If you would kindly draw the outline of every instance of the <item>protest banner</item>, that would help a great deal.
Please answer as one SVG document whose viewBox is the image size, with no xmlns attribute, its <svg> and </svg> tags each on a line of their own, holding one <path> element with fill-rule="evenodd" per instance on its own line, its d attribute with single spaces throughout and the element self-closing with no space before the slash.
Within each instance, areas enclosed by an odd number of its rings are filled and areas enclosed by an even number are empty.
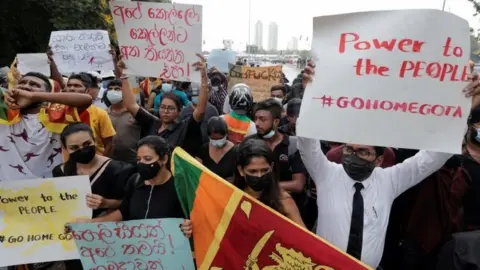
<svg viewBox="0 0 480 270">
<path fill-rule="evenodd" d="M 83 267 L 85 269 L 162 269 L 195 270 L 189 241 L 182 233 L 179 226 L 184 220 L 171 218 L 169 219 L 153 219 L 118 222 L 93 223 L 85 224 L 71 224 L 73 234 Z"/>
<path fill-rule="evenodd" d="M 257 102 L 271 97 L 270 92 L 272 86 L 277 85 L 282 83 L 282 66 L 251 67 L 247 66 L 237 66 L 229 65 L 229 82 L 228 80 L 229 91 L 236 83 L 243 83 L 247 85 L 251 88 L 254 101 Z"/>
<path fill-rule="evenodd" d="M 126 68 L 125 73 L 135 75 L 183 81 L 201 82 L 200 73 L 194 70 L 192 64 L 200 60 L 195 53 L 201 53 L 202 43 L 202 6 L 196 5 L 136 2 L 111 1 L 110 6 L 120 47 L 120 52 L 124 57 Z"/>
<path fill-rule="evenodd" d="M 50 67 L 46 53 L 30 53 L 28 54 L 17 54 L 17 69 L 21 74 L 25 74 L 29 72 L 38 72 L 50 78 Z"/>
<path fill-rule="evenodd" d="M 65 224 L 81 217 L 90 218 L 93 210 L 87 209 L 85 195 L 91 192 L 90 183 L 88 176 L 66 177 L 0 182 L 0 266 L 4 266 L 53 261 L 76 259 L 78 255 L 72 235 L 63 233 Z"/>
<path fill-rule="evenodd" d="M 208 56 L 207 60 L 208 68 L 213 68 L 213 67 L 217 68 L 220 72 L 224 73 L 228 73 L 229 71 L 229 64 L 234 65 L 235 65 L 237 53 L 233 51 L 229 50 L 219 49 L 213 49 Z"/>
<path fill-rule="evenodd" d="M 205 270 L 256 269 L 299 269 L 322 270 L 365 270 L 371 268 L 340 250 L 277 212 L 268 207 L 210 171 L 182 149 L 178 147 L 174 150 L 171 160 L 171 169 L 175 179 L 175 186 L 179 200 L 186 216 L 190 217 L 193 227 L 193 240 L 197 269 Z"/>
<path fill-rule="evenodd" d="M 376 11 L 327 16 L 314 18 L 314 29 L 312 49 L 316 60 L 315 77 L 313 83 L 307 87 L 302 104 L 300 120 L 297 124 L 297 135 L 329 141 L 338 141 L 358 144 L 429 150 L 453 153 L 460 153 L 468 116 L 470 112 L 471 100 L 464 97 L 462 90 L 468 83 L 468 63 L 470 52 L 469 27 L 467 21 L 450 13 L 434 10 L 395 10 L 391 11 Z M 431 29 L 442 29 L 442 31 L 431 31 Z"/>
<path fill-rule="evenodd" d="M 56 65 L 61 73 L 63 73 L 97 71 L 110 71 L 114 69 L 114 65 L 111 53 L 109 53 L 110 49 L 110 42 L 108 32 L 104 30 L 69 30 L 67 31 L 55 31 L 51 33 L 49 44 L 51 48 Z"/>
</svg>

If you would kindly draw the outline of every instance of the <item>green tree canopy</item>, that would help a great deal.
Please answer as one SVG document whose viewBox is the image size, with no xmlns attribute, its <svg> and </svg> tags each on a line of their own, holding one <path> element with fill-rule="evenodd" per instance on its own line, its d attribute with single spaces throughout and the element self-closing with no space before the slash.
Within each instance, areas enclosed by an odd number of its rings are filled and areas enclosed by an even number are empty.
<svg viewBox="0 0 480 270">
<path fill-rule="evenodd" d="M 17 53 L 32 53 L 46 51 L 51 32 L 59 30 L 105 29 L 110 31 L 112 43 L 116 45 L 116 38 L 110 12 L 108 5 L 109 0 L 0 0 L 0 33 L 2 42 L 0 44 L 0 66 L 10 65 Z M 172 2 L 169 0 L 150 0 L 147 2 Z"/>
</svg>

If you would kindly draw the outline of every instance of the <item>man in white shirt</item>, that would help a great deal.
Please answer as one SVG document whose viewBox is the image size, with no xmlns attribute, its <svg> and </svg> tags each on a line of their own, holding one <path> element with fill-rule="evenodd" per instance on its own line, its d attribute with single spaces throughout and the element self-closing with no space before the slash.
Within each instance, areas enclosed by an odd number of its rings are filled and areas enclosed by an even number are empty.
<svg viewBox="0 0 480 270">
<path fill-rule="evenodd" d="M 328 161 L 322 151 L 319 140 L 298 137 L 298 148 L 305 166 L 316 185 L 318 214 L 317 234 L 340 249 L 374 268 L 378 267 L 383 254 L 387 227 L 392 204 L 395 198 L 427 177 L 442 167 L 452 155 L 422 150 L 413 157 L 395 166 L 384 169 L 378 167 L 383 161 L 383 148 L 379 147 L 351 144 L 344 145 L 343 154 L 343 164 L 338 164 Z M 478 81 L 470 84 L 466 89 L 467 95 L 477 94 L 480 89 Z M 305 70 L 304 80 L 305 84 L 311 81 L 313 68 L 309 67 Z M 359 219 L 361 224 L 354 224 Z"/>
</svg>

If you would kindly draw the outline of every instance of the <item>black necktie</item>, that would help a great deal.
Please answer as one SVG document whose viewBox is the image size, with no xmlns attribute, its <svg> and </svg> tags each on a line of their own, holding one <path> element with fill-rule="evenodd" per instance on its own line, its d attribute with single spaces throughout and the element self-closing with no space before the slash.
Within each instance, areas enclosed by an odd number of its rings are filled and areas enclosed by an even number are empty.
<svg viewBox="0 0 480 270">
<path fill-rule="evenodd" d="M 364 188 L 363 184 L 356 182 L 354 186 L 356 190 L 353 197 L 353 202 L 351 224 L 349 238 L 347 249 L 347 253 L 359 260 L 361 259 L 362 247 L 363 234 L 364 214 L 364 205 L 363 198 L 360 191 Z"/>
</svg>

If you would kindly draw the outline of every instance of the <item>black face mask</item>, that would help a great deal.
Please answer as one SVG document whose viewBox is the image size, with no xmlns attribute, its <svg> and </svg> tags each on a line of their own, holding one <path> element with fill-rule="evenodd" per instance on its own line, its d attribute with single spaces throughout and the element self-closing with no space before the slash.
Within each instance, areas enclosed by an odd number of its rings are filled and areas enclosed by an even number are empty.
<svg viewBox="0 0 480 270">
<path fill-rule="evenodd" d="M 148 164 L 144 163 L 137 163 L 137 170 L 142 180 L 149 180 L 154 178 L 158 173 L 161 168 L 162 167 L 158 164 L 158 160 L 156 161 Z"/>
<path fill-rule="evenodd" d="M 94 145 L 90 145 L 76 151 L 70 154 L 70 158 L 73 162 L 83 164 L 87 164 L 92 161 L 95 156 L 96 152 L 96 149 Z"/>
<path fill-rule="evenodd" d="M 245 180 L 247 185 L 253 190 L 257 192 L 263 191 L 268 185 L 271 180 L 272 182 L 272 179 L 273 175 L 271 171 L 259 177 L 250 175 L 245 175 Z"/>
<path fill-rule="evenodd" d="M 356 181 L 362 181 L 368 178 L 372 173 L 375 167 L 375 161 L 368 161 L 360 158 L 354 154 L 350 155 L 344 155 L 342 164 L 344 169 L 350 178 Z"/>
</svg>

